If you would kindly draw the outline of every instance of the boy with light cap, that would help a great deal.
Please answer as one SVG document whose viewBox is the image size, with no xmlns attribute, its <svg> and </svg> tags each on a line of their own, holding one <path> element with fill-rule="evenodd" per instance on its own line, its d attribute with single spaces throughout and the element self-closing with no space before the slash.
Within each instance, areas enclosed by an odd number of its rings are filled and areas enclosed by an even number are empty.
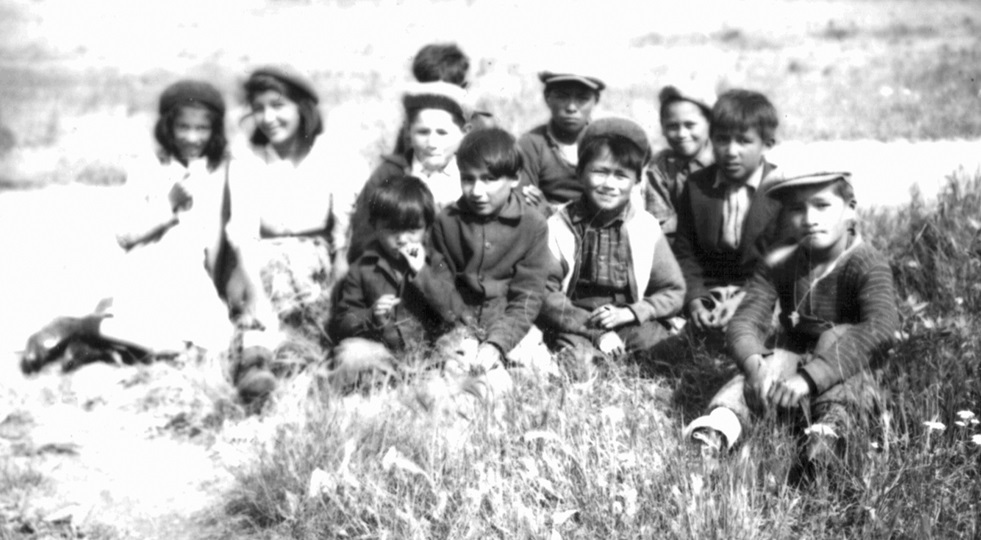
<svg viewBox="0 0 981 540">
<path fill-rule="evenodd" d="M 549 219 L 549 247 L 561 266 L 561 276 L 553 273 L 540 318 L 547 339 L 555 349 L 572 349 L 575 358 L 591 362 L 594 351 L 611 356 L 651 349 L 670 335 L 661 321 L 679 312 L 683 304 L 685 284 L 681 270 L 655 218 L 639 206 L 631 203 L 633 191 L 637 190 L 650 155 L 650 149 L 646 134 L 640 126 L 627 119 L 605 118 L 592 123 L 584 132 L 578 148 L 578 176 L 584 191 L 582 198 L 563 207 Z"/>
<path fill-rule="evenodd" d="M 659 92 L 660 112 L 660 126 L 669 147 L 656 154 L 646 172 L 646 181 L 643 185 L 646 209 L 657 218 L 665 234 L 672 243 L 677 226 L 677 208 L 682 191 L 690 174 L 703 169 L 715 163 L 710 136 L 711 113 L 716 97 L 712 89 L 691 84 L 685 85 L 667 85 Z"/>
<path fill-rule="evenodd" d="M 899 327 L 893 279 L 888 261 L 855 231 L 855 193 L 848 172 L 821 172 L 777 177 L 766 195 L 782 203 L 781 223 L 790 233 L 793 244 L 772 250 L 746 287 L 746 295 L 727 328 L 727 350 L 742 372 L 717 393 L 708 406 L 710 413 L 691 422 L 684 435 L 712 450 L 732 447 L 754 415 L 773 408 L 792 411 L 800 408 L 810 423 L 802 455 L 804 464 L 827 459 L 829 450 L 841 452 L 855 428 L 867 428 L 874 412 L 883 411 L 882 394 L 871 370 L 889 348 Z M 779 304 L 780 332 L 770 337 L 774 305 Z"/>
<path fill-rule="evenodd" d="M 605 85 L 600 79 L 582 74 L 545 71 L 539 73 L 539 79 L 544 85 L 544 97 L 551 114 L 549 122 L 541 125 L 524 134 L 517 143 L 524 157 L 521 182 L 523 195 L 527 203 L 541 207 L 545 203 L 556 206 L 579 199 L 583 191 L 576 172 L 579 139 L 592 117 L 592 112 Z"/>
</svg>

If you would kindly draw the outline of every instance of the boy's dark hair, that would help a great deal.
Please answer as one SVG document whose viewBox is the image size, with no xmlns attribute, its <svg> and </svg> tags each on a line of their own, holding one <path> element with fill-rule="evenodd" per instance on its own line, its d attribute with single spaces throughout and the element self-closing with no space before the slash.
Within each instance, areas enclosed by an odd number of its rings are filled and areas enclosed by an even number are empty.
<svg viewBox="0 0 981 540">
<path fill-rule="evenodd" d="M 432 226 L 436 215 L 434 199 L 432 193 L 423 181 L 413 176 L 402 176 L 385 179 L 374 188 L 368 203 L 369 221 L 373 226 L 383 222 L 390 229 L 400 230 L 416 229 L 421 225 L 427 229 Z"/>
<path fill-rule="evenodd" d="M 643 171 L 648 158 L 647 153 L 629 138 L 620 135 L 612 134 L 593 138 L 587 141 L 579 150 L 579 158 L 576 170 L 577 176 L 581 177 L 586 167 L 593 161 L 608 152 L 614 161 L 626 168 L 635 172 L 639 181 L 643 176 Z"/>
<path fill-rule="evenodd" d="M 306 91 L 284 80 L 265 73 L 255 73 L 247 80 L 244 86 L 246 97 L 246 101 L 250 104 L 256 96 L 267 91 L 275 91 L 297 104 L 300 115 L 300 124 L 298 128 L 299 148 L 300 156 L 305 156 L 312 147 L 316 138 L 323 130 L 323 122 L 315 100 Z M 260 128 L 256 127 L 249 140 L 253 145 L 262 146 L 268 144 L 269 140 Z"/>
<path fill-rule="evenodd" d="M 227 155 L 227 139 L 225 133 L 224 120 L 223 115 L 213 108 L 205 104 L 195 101 L 188 104 L 171 107 L 159 117 L 154 129 L 154 136 L 166 156 L 173 157 L 186 166 L 183 156 L 177 146 L 174 130 L 174 124 L 182 107 L 199 107 L 208 111 L 211 130 L 211 135 L 203 150 L 203 155 L 207 160 L 208 168 L 214 172 Z"/>
<path fill-rule="evenodd" d="M 455 43 L 433 43 L 422 47 L 415 56 L 412 66 L 412 72 L 417 82 L 428 82 L 443 81 L 463 87 L 467 87 L 467 76 L 469 69 L 469 59 Z"/>
<path fill-rule="evenodd" d="M 776 109 L 766 96 L 759 92 L 741 89 L 734 89 L 723 93 L 718 98 L 712 110 L 710 129 L 710 137 L 714 138 L 716 134 L 742 132 L 751 129 L 755 129 L 765 144 L 771 146 L 776 143 L 775 136 L 779 121 Z"/>
<path fill-rule="evenodd" d="M 505 130 L 498 128 L 487 128 L 469 132 L 462 140 L 456 153 L 457 163 L 461 169 L 465 166 L 486 167 L 489 173 L 496 177 L 516 178 L 523 165 L 523 158 L 517 146 L 515 138 Z"/>
</svg>

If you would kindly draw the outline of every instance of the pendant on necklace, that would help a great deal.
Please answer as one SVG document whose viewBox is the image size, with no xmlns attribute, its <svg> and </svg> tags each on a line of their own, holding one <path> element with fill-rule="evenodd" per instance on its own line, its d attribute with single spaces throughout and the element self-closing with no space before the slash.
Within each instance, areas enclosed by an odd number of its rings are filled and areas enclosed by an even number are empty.
<svg viewBox="0 0 981 540">
<path fill-rule="evenodd" d="M 795 310 L 790 314 L 789 319 L 791 323 L 791 327 L 794 328 L 798 325 L 800 321 L 800 317 L 799 313 Z"/>
</svg>

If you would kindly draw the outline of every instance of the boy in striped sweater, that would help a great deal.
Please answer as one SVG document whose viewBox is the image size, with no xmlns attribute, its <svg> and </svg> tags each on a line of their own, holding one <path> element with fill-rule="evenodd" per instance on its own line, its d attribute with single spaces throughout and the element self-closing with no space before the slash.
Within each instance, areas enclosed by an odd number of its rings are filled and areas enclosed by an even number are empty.
<svg viewBox="0 0 981 540">
<path fill-rule="evenodd" d="M 709 405 L 710 413 L 691 422 L 684 435 L 712 450 L 732 447 L 754 415 L 773 409 L 801 410 L 811 423 L 803 452 L 805 463 L 822 458 L 831 447 L 841 452 L 851 430 L 868 425 L 869 418 L 882 407 L 882 394 L 873 375 L 874 359 L 889 350 L 899 327 L 892 273 L 886 259 L 855 232 L 855 199 L 849 173 L 818 173 L 776 178 L 767 195 L 783 204 L 781 219 L 796 243 L 773 250 L 766 258 L 746 287 L 746 295 L 727 328 L 727 351 L 743 372 L 721 388 Z M 770 337 L 775 303 L 779 303 L 780 332 Z"/>
</svg>

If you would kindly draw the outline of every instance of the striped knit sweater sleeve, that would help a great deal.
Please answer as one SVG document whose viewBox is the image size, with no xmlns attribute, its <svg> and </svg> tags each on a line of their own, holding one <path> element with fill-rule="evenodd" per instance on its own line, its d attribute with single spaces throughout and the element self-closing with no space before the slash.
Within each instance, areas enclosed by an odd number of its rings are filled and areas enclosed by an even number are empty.
<svg viewBox="0 0 981 540">
<path fill-rule="evenodd" d="M 868 367 L 872 356 L 884 352 L 893 344 L 899 325 L 899 319 L 892 273 L 886 259 L 867 243 L 857 247 L 846 260 L 841 262 L 830 275 L 810 292 L 813 297 L 809 305 L 813 316 L 837 324 L 849 324 L 853 325 L 837 340 L 836 346 L 813 359 L 802 368 L 815 383 L 819 394 Z"/>
<path fill-rule="evenodd" d="M 745 296 L 727 327 L 727 343 L 729 355 L 744 372 L 745 370 L 745 361 L 754 354 L 763 354 L 770 351 L 764 344 L 769 334 L 774 311 L 778 297 L 778 293 L 771 268 L 760 263 L 753 277 L 745 287 Z"/>
</svg>

